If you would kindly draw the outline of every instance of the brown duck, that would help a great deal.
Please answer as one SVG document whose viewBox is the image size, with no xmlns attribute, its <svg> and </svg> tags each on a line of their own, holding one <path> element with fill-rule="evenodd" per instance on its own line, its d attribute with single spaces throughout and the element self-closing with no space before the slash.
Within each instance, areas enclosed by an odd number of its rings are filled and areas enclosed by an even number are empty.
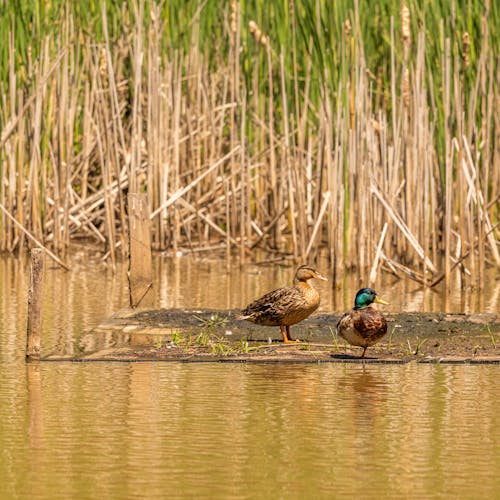
<svg viewBox="0 0 500 500">
<path fill-rule="evenodd" d="M 362 288 L 357 293 L 355 300 L 354 308 L 344 314 L 337 323 L 337 333 L 351 345 L 363 347 L 363 352 L 361 358 L 365 358 L 365 353 L 367 348 L 373 345 L 385 335 L 387 331 L 387 322 L 383 315 L 377 310 L 371 307 L 371 303 L 389 304 L 386 301 L 378 297 L 376 291 L 370 288 Z"/>
<path fill-rule="evenodd" d="M 318 292 L 308 281 L 312 279 L 328 280 L 315 269 L 307 265 L 303 265 L 297 269 L 293 282 L 293 286 L 280 288 L 266 294 L 248 305 L 237 318 L 250 321 L 259 325 L 270 326 L 279 326 L 282 334 L 284 343 L 299 342 L 299 340 L 293 340 L 290 336 L 290 326 L 298 323 L 306 318 L 317 309 L 320 303 L 320 297 Z"/>
</svg>

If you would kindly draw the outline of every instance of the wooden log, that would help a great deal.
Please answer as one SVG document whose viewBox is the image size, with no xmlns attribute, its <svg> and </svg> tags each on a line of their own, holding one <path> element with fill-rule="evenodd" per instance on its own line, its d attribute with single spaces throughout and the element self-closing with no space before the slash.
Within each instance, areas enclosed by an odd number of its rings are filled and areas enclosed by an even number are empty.
<svg viewBox="0 0 500 500">
<path fill-rule="evenodd" d="M 28 293 L 28 312 L 27 333 L 26 356 L 26 360 L 37 360 L 40 358 L 41 338 L 42 318 L 41 309 L 45 251 L 40 248 L 33 248 L 31 252 L 30 279 L 30 285 Z"/>
<path fill-rule="evenodd" d="M 128 275 L 130 296 L 130 306 L 134 308 L 138 306 L 148 291 L 152 286 L 152 265 L 151 242 L 151 223 L 146 194 L 128 193 L 129 242 L 129 271 Z"/>
</svg>

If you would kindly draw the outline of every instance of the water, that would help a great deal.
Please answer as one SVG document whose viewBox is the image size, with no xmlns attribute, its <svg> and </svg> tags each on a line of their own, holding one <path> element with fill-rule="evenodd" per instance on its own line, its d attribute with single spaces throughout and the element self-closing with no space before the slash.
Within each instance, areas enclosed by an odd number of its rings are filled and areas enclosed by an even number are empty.
<svg viewBox="0 0 500 500">
<path fill-rule="evenodd" d="M 152 363 L 24 363 L 26 291 L 28 277 L 26 263 L 0 258 L 0 498 L 309 498 L 499 498 L 500 434 L 498 366 L 365 365 L 275 365 Z M 71 346 L 75 339 L 128 302 L 124 267 L 114 275 L 96 260 L 76 256 L 75 269 L 68 274 L 49 268 L 45 292 L 44 351 Z M 260 293 L 286 281 L 291 270 L 271 271 L 252 266 L 228 275 L 224 264 L 180 259 L 176 262 L 156 261 L 154 306 L 236 308 Z M 446 300 L 436 293 L 420 292 L 420 299 L 415 298 L 415 286 L 407 283 L 382 286 L 379 293 L 392 302 L 393 311 L 410 297 L 416 310 L 440 310 Z M 479 298 L 472 290 L 457 300 L 469 312 L 498 310 L 498 282 L 492 281 L 489 294 Z M 348 307 L 358 283 L 350 283 L 347 292 L 323 288 L 323 311 L 336 311 Z M 453 299 L 453 310 L 461 310 Z"/>
<path fill-rule="evenodd" d="M 402 497 L 495 498 L 499 492 L 498 466 L 500 461 L 497 368 L 452 366 L 271 365 L 151 363 L 99 363 L 93 364 L 47 363 L 18 368 L 3 382 L 0 394 L 1 444 L 0 480 L 5 498 L 144 498 L 167 497 L 258 498 L 353 497 Z"/>
</svg>

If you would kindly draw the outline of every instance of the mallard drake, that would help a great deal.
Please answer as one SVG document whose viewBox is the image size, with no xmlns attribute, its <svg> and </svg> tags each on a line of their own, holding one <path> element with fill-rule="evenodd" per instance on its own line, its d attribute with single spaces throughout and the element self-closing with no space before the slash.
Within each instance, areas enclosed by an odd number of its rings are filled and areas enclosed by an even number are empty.
<svg viewBox="0 0 500 500">
<path fill-rule="evenodd" d="M 373 288 L 362 288 L 357 292 L 354 304 L 354 308 L 344 314 L 337 323 L 337 333 L 351 345 L 363 347 L 363 352 L 361 358 L 365 358 L 365 353 L 367 348 L 373 345 L 385 335 L 387 331 L 387 322 L 383 315 L 377 310 L 369 306 L 373 303 L 388 304 L 385 300 L 381 299 Z"/>
<path fill-rule="evenodd" d="M 279 326 L 282 334 L 284 343 L 299 342 L 299 340 L 293 340 L 290 336 L 290 326 L 298 323 L 306 318 L 317 309 L 320 303 L 320 297 L 318 291 L 307 281 L 311 279 L 328 280 L 315 269 L 307 265 L 303 265 L 296 270 L 292 287 L 283 287 L 270 292 L 251 303 L 244 309 L 238 319 L 247 320 L 259 325 L 270 326 Z"/>
</svg>

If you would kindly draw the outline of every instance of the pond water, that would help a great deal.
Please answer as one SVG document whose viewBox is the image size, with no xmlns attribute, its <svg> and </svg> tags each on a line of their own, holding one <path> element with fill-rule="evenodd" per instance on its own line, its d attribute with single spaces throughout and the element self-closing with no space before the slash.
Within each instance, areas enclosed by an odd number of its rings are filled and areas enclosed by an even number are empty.
<svg viewBox="0 0 500 500">
<path fill-rule="evenodd" d="M 498 366 L 455 365 L 336 365 L 181 363 L 92 363 L 48 362 L 24 364 L 26 299 L 29 277 L 27 262 L 3 258 L 0 263 L 0 498 L 305 498 L 314 495 L 319 498 L 498 498 L 500 494 L 500 432 Z M 67 350 L 82 334 L 128 303 L 126 268 L 120 265 L 114 274 L 96 258 L 76 254 L 69 274 L 48 266 L 45 283 L 43 352 Z M 275 266 L 233 266 L 228 273 L 224 262 L 183 258 L 155 260 L 155 288 L 149 304 L 155 307 L 177 307 L 238 308 L 261 293 L 289 282 L 294 269 Z M 455 291 L 446 299 L 440 291 L 423 291 L 417 285 L 382 277 L 376 288 L 391 304 L 386 310 L 497 312 L 500 308 L 499 282 L 493 276 L 484 295 L 473 290 Z M 359 283 L 353 278 L 345 279 L 340 288 L 318 283 L 322 296 L 322 312 L 339 312 L 349 307 Z"/>
</svg>

